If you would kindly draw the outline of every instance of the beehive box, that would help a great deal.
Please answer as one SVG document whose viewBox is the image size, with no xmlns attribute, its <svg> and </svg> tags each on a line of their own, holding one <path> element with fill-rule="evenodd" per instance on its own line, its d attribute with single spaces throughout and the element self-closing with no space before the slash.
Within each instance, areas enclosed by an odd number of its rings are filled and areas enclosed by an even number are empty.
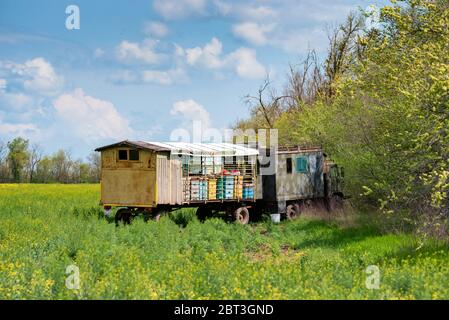
<svg viewBox="0 0 449 320">
<path fill-rule="evenodd" d="M 217 179 L 209 179 L 208 182 L 208 200 L 216 200 L 217 198 Z"/>
<path fill-rule="evenodd" d="M 243 185 L 242 198 L 245 199 L 253 199 L 254 197 L 254 191 L 255 189 L 254 184 L 245 184 Z"/>
<path fill-rule="evenodd" d="M 217 179 L 217 198 L 220 199 L 233 199 L 234 195 L 234 176 L 224 176 Z"/>
<path fill-rule="evenodd" d="M 239 199 L 241 199 L 243 196 L 243 176 L 235 176 L 234 181 L 235 179 L 234 192 L 234 198 Z"/>
<path fill-rule="evenodd" d="M 199 178 L 197 179 L 191 179 L 190 188 L 190 197 L 192 201 L 198 201 L 207 200 L 207 180 L 203 178 Z"/>
</svg>

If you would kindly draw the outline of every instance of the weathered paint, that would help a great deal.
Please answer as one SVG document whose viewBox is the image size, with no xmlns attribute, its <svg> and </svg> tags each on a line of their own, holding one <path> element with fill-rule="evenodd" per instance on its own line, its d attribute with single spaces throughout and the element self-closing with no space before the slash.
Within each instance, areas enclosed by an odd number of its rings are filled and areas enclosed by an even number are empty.
<svg viewBox="0 0 449 320">
<path fill-rule="evenodd" d="M 322 151 L 308 151 L 310 152 L 284 153 L 279 153 L 277 158 L 276 189 L 277 197 L 278 201 L 286 201 L 300 199 L 316 198 L 323 197 L 324 184 L 323 179 L 323 167 L 324 161 Z M 297 172 L 297 157 L 306 157 L 308 165 L 306 172 Z M 292 172 L 287 174 L 287 159 L 292 158 Z"/>
<path fill-rule="evenodd" d="M 156 153 L 146 150 L 140 150 L 139 161 L 118 161 L 118 150 L 124 148 L 112 148 L 101 151 L 102 170 L 101 175 L 101 202 L 104 204 L 118 204 L 128 206 L 146 206 L 151 207 L 156 205 Z"/>
<path fill-rule="evenodd" d="M 157 157 L 157 195 L 157 203 L 160 204 L 172 204 L 170 205 L 182 204 L 182 200 L 183 196 L 182 191 L 183 191 L 182 180 L 182 170 L 181 161 L 178 159 L 170 159 L 169 154 L 158 154 Z"/>
</svg>

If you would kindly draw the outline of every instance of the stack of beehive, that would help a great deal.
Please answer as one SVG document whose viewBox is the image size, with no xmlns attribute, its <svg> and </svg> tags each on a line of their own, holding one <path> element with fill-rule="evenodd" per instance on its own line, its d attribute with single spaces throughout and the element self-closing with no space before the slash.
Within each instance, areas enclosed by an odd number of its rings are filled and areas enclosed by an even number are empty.
<svg viewBox="0 0 449 320">
<path fill-rule="evenodd" d="M 191 181 L 191 187 L 190 185 L 191 191 L 191 200 L 194 201 L 198 201 L 207 200 L 207 179 L 203 178 L 192 178 Z"/>
<path fill-rule="evenodd" d="M 217 198 L 217 179 L 209 179 L 208 182 L 208 200 L 216 200 Z"/>
<path fill-rule="evenodd" d="M 245 183 L 243 186 L 243 199 L 253 199 L 254 197 L 254 184 L 249 183 Z"/>
<path fill-rule="evenodd" d="M 220 199 L 232 199 L 234 195 L 234 176 L 223 176 L 217 179 L 217 198 Z"/>
<path fill-rule="evenodd" d="M 243 196 L 243 176 L 239 175 L 237 176 L 235 176 L 234 194 L 234 198 L 239 199 L 241 199 Z"/>
<path fill-rule="evenodd" d="M 182 178 L 183 188 L 183 196 L 184 202 L 189 202 L 190 200 L 190 182 L 188 178 Z"/>
</svg>

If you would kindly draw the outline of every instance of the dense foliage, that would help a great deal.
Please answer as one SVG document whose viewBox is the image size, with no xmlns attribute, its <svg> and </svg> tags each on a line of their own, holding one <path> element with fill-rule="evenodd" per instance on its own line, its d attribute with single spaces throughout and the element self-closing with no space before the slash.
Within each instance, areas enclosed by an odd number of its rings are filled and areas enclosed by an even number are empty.
<svg viewBox="0 0 449 320">
<path fill-rule="evenodd" d="M 281 144 L 322 144 L 331 156 L 346 168 L 346 191 L 362 204 L 369 204 L 377 206 L 387 213 L 410 212 L 414 221 L 432 222 L 433 232 L 440 234 L 447 232 L 447 221 L 449 217 L 449 136 L 449 3 L 444 0 L 429 1 L 425 0 L 392 1 L 391 5 L 381 8 L 379 20 L 360 30 L 355 29 L 357 35 L 345 42 L 345 36 L 335 37 L 330 46 L 329 57 L 340 56 L 349 64 L 331 79 L 326 71 L 336 64 L 328 57 L 323 66 L 326 81 L 322 84 L 332 88 L 332 95 L 319 94 L 312 102 L 305 103 L 299 98 L 296 108 L 288 108 L 277 118 L 274 126 L 280 130 Z M 348 34 L 350 24 L 345 23 L 340 28 L 344 35 Z M 340 47 L 345 48 L 340 55 L 331 53 Z"/>
<path fill-rule="evenodd" d="M 374 226 L 343 228 L 335 224 L 309 219 L 301 219 L 276 225 L 266 222 L 244 226 L 224 222 L 220 219 L 212 219 L 200 224 L 190 210 L 179 211 L 157 222 L 151 221 L 147 223 L 139 220 L 129 226 L 119 227 L 105 220 L 98 205 L 99 185 L 29 185 L 0 185 L 0 299 L 117 299 L 121 298 L 152 299 L 316 299 L 362 299 L 379 298 L 402 299 L 448 299 L 449 255 L 447 247 L 428 242 L 419 246 L 411 235 L 382 235 Z M 366 288 L 366 267 L 376 265 L 381 273 L 379 290 Z M 73 272 L 65 273 L 69 265 L 78 266 L 80 274 L 80 289 L 70 291 L 64 283 Z"/>
<path fill-rule="evenodd" d="M 50 183 L 95 183 L 99 182 L 100 176 L 100 157 L 99 153 L 94 152 L 90 154 L 86 162 L 81 159 L 74 160 L 68 151 L 62 149 L 51 155 L 44 155 L 42 147 L 38 144 L 34 144 L 30 145 L 29 140 L 19 137 L 17 137 L 7 143 L 0 142 L 0 183 L 11 182 Z"/>
</svg>

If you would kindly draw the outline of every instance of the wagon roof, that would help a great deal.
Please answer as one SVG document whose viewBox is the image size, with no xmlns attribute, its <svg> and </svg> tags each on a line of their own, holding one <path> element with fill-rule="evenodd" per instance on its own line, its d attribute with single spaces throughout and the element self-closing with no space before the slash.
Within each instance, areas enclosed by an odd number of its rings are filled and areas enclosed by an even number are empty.
<svg viewBox="0 0 449 320">
<path fill-rule="evenodd" d="M 173 154 L 197 155 L 226 156 L 255 156 L 259 154 L 258 149 L 251 148 L 229 143 L 195 143 L 173 142 L 158 142 L 132 141 L 126 140 L 117 143 L 97 148 L 95 151 L 100 151 L 111 148 L 118 147 L 131 147 L 156 151 L 167 151 Z"/>
<path fill-rule="evenodd" d="M 255 156 L 259 154 L 259 151 L 256 149 L 243 146 L 235 144 L 227 143 L 195 143 L 173 142 L 148 142 L 151 144 L 156 145 L 162 148 L 166 148 L 170 150 L 172 154 L 202 155 L 223 156 Z"/>
<path fill-rule="evenodd" d="M 154 145 L 147 142 L 141 141 L 133 141 L 125 140 L 119 142 L 101 147 L 95 149 L 95 151 L 100 151 L 112 148 L 119 147 L 130 147 L 134 148 L 150 150 L 157 151 L 170 151 L 170 149 L 159 147 L 161 146 Z"/>
</svg>

